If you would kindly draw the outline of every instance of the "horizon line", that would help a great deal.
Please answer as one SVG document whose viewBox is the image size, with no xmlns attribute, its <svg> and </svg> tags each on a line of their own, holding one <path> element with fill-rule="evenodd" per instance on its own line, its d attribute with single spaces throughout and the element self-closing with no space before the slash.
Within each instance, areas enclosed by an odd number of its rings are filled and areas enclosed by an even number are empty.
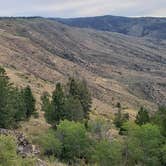
<svg viewBox="0 0 166 166">
<path fill-rule="evenodd" d="M 59 19 L 57 18 L 62 19 L 71 19 L 86 18 L 101 17 L 106 17 L 110 16 L 115 17 L 132 18 L 166 18 L 166 16 L 127 16 L 113 15 L 103 15 L 89 16 L 84 16 L 78 17 L 80 16 L 76 17 L 61 17 L 51 16 L 47 17 L 43 16 L 31 15 L 33 16 L 0 16 L 0 18 L 44 18 L 55 19 Z"/>
</svg>

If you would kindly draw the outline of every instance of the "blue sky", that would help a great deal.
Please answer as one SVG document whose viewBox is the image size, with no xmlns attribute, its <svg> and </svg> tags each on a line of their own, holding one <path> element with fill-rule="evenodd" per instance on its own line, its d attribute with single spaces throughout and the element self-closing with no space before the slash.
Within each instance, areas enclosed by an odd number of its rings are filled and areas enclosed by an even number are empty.
<svg viewBox="0 0 166 166">
<path fill-rule="evenodd" d="M 0 16 L 32 16 L 55 17 L 80 17 L 87 16 L 108 15 L 132 16 L 157 16 L 166 17 L 166 0 L 0 0 Z"/>
</svg>

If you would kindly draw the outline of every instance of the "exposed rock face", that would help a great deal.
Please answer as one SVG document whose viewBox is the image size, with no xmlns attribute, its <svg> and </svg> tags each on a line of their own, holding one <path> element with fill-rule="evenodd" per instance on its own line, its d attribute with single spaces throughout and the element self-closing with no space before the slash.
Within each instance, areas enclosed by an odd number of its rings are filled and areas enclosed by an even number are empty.
<svg viewBox="0 0 166 166">
<path fill-rule="evenodd" d="M 17 153 L 19 153 L 22 157 L 26 157 L 35 156 L 39 154 L 40 152 L 38 148 L 30 143 L 26 138 L 23 133 L 13 130 L 1 129 L 0 130 L 0 135 L 11 135 L 15 137 L 17 142 Z"/>
</svg>

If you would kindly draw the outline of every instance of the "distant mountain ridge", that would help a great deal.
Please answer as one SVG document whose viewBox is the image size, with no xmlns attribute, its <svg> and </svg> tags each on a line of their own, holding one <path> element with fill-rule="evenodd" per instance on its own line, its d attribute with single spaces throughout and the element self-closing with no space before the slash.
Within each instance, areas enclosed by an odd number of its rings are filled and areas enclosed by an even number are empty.
<svg viewBox="0 0 166 166">
<path fill-rule="evenodd" d="M 56 18 L 55 20 L 61 23 L 71 26 L 82 28 L 91 28 L 97 30 L 113 32 L 115 32 L 127 35 L 139 37 L 144 37 L 162 39 L 166 39 L 166 18 L 151 17 L 147 17 L 133 18 L 107 15 L 105 16 L 90 17 L 74 18 L 65 19 L 61 18 Z"/>
</svg>

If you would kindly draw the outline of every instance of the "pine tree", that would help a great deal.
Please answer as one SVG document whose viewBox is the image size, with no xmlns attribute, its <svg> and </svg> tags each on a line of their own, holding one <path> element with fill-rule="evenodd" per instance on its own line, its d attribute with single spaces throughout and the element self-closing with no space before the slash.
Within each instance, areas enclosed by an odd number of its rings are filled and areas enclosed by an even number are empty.
<svg viewBox="0 0 166 166">
<path fill-rule="evenodd" d="M 89 91 L 85 80 L 81 81 L 82 80 L 78 80 L 74 78 L 70 78 L 69 81 L 69 95 L 74 97 L 75 98 L 79 99 L 80 103 L 81 103 L 84 113 L 84 118 L 88 118 L 89 117 L 89 113 L 91 110 L 91 106 L 92 102 L 91 95 Z"/>
<path fill-rule="evenodd" d="M 9 101 L 10 93 L 10 88 L 11 84 L 10 86 L 8 75 L 7 77 L 5 70 L 4 69 L 0 67 L 0 127 L 4 128 L 8 128 L 10 127 L 12 122 L 14 121 L 13 117 L 14 115 L 10 108 L 11 105 L 9 104 L 10 100 Z"/>
<path fill-rule="evenodd" d="M 17 126 L 19 121 L 23 120 L 25 117 L 25 107 L 21 92 L 20 93 L 19 89 L 13 87 L 13 86 L 9 81 L 9 79 L 4 69 L 0 67 L 0 127 L 5 128 L 13 128 Z"/>
<path fill-rule="evenodd" d="M 52 106 L 53 112 L 52 110 L 51 115 L 52 123 L 54 124 L 58 124 L 60 120 L 64 119 L 64 110 L 63 112 L 64 108 L 63 110 L 65 99 L 65 97 L 62 85 L 59 83 L 57 83 L 56 86 L 56 88 L 54 92 L 53 91 L 52 100 Z"/>
<path fill-rule="evenodd" d="M 135 123 L 136 122 L 138 125 L 142 125 L 147 123 L 151 121 L 150 120 L 148 112 L 145 108 L 141 107 L 136 117 Z"/>
<path fill-rule="evenodd" d="M 22 93 L 25 105 L 26 113 L 26 117 L 27 119 L 30 118 L 31 115 L 35 113 L 36 109 L 35 108 L 35 104 L 36 102 L 31 90 L 32 89 L 28 86 L 24 89 L 23 89 Z"/>
<path fill-rule="evenodd" d="M 84 118 L 84 112 L 82 106 L 80 102 L 76 97 L 76 99 L 70 96 L 71 97 L 66 98 L 64 106 L 64 109 L 65 119 L 72 121 L 82 121 Z"/>
</svg>

